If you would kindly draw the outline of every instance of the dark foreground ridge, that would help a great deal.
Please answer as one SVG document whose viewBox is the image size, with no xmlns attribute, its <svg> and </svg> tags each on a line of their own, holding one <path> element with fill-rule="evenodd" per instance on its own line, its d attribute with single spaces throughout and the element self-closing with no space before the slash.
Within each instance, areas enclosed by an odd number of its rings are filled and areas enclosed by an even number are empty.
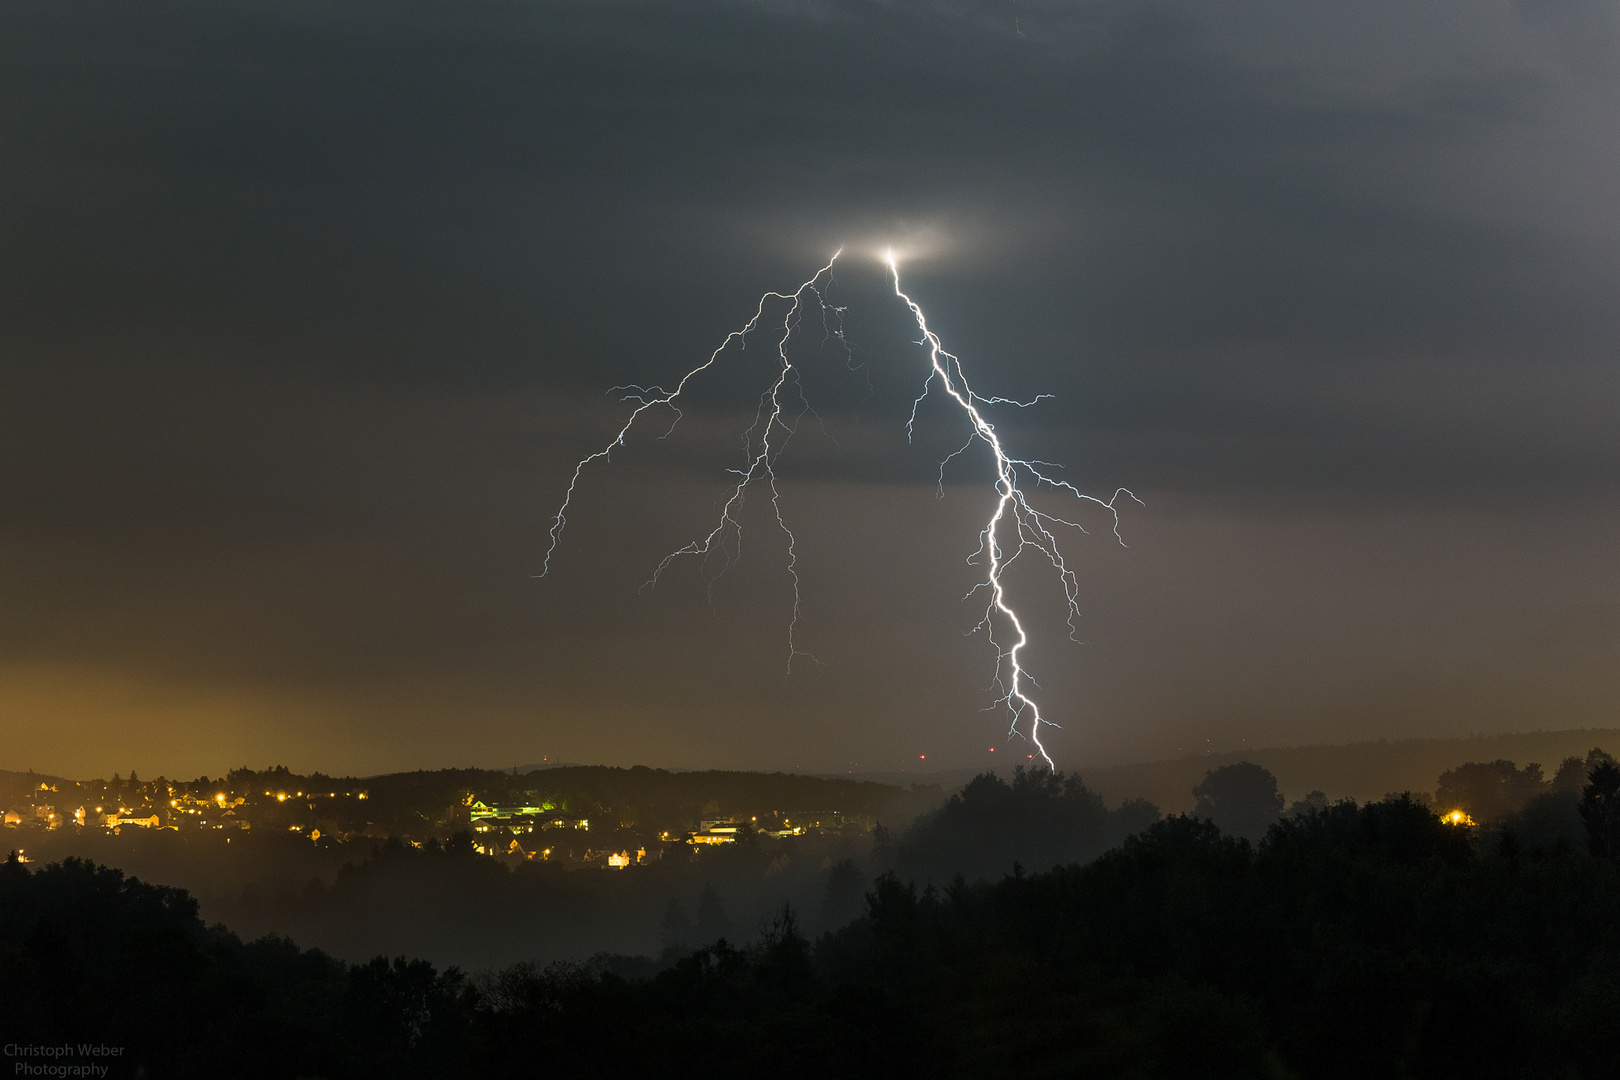
<svg viewBox="0 0 1620 1080">
<path fill-rule="evenodd" d="M 1620 770 L 1602 765 L 1582 795 L 1590 850 L 1527 845 L 1512 835 L 1451 826 L 1411 796 L 1311 809 L 1275 823 L 1257 846 L 1224 834 L 1210 822 L 1182 815 L 1157 822 L 1089 864 L 937 888 L 886 874 L 871 882 L 864 915 L 810 942 L 786 909 L 747 947 L 722 941 L 659 961 L 603 957 L 587 965 L 518 966 L 473 977 L 402 958 L 349 966 L 275 937 L 245 944 L 222 927 L 205 928 L 190 896 L 73 859 L 35 869 L 14 860 L 0 867 L 0 974 L 8 1031 L 30 1046 L 96 1043 L 125 1048 L 106 1076 L 192 1077 L 772 1076 L 1409 1077 L 1611 1077 L 1620 1055 L 1620 877 L 1615 866 Z"/>
</svg>

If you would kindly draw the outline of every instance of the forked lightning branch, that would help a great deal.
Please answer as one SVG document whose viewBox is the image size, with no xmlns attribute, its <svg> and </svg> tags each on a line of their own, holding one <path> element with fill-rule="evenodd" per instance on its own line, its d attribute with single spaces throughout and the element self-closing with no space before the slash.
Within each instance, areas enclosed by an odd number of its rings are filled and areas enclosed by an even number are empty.
<svg viewBox="0 0 1620 1080">
<path fill-rule="evenodd" d="M 1061 465 L 1012 456 L 990 417 L 997 408 L 1029 409 L 1050 394 L 1023 401 L 977 394 L 969 384 L 960 359 L 945 349 L 919 304 L 901 289 L 897 259 L 890 251 L 883 256 L 895 297 L 911 311 L 926 358 L 926 375 L 907 424 L 908 439 L 915 427 L 918 409 L 930 394 L 941 393 L 959 409 L 967 427 L 962 445 L 940 462 L 941 494 L 947 465 L 978 443 L 992 455 L 994 507 L 967 562 L 983 570 L 983 577 L 966 595 L 984 599 L 984 615 L 976 627 L 995 648 L 992 710 L 1007 710 L 1010 737 L 1027 737 L 1043 765 L 1054 767 L 1041 738 L 1043 727 L 1056 727 L 1029 693 L 1034 684 L 1020 658 L 1030 636 L 1008 593 L 1005 574 L 1022 558 L 1036 557 L 1049 563 L 1064 594 L 1071 639 L 1077 632 L 1080 613 L 1077 579 L 1060 549 L 1059 534 L 1066 529 L 1086 532 L 1079 522 L 1036 508 L 1029 493 L 1045 487 L 1079 505 L 1090 504 L 1111 514 L 1113 535 L 1119 542 L 1119 499 L 1135 495 L 1121 487 L 1108 500 L 1087 494 L 1053 474 Z M 587 468 L 610 459 L 639 423 L 656 418 L 665 425 L 660 437 L 668 437 L 682 417 L 681 399 L 695 379 L 719 367 L 729 350 L 745 347 L 751 337 L 768 336 L 774 350 L 774 374 L 760 395 L 752 421 L 743 432 L 744 456 L 712 529 L 666 555 L 651 573 L 650 585 L 675 563 L 690 557 L 706 567 L 718 559 L 717 577 L 739 554 L 741 543 L 740 511 L 751 489 L 762 489 L 787 543 L 787 571 L 793 594 L 787 630 L 787 671 L 791 674 L 795 660 L 811 657 L 796 644 L 801 615 L 798 545 L 782 503 L 776 465 L 809 408 L 800 372 L 787 347 L 812 308 L 823 333 L 842 338 L 842 309 L 830 304 L 826 293 L 838 253 L 792 293 L 769 291 L 761 297 L 751 318 L 670 388 L 633 386 L 614 388 L 635 406 L 608 445 L 578 461 L 552 524 L 540 576 L 546 576 L 563 537 L 568 514 Z M 782 306 L 780 318 L 766 315 L 773 302 Z"/>
</svg>

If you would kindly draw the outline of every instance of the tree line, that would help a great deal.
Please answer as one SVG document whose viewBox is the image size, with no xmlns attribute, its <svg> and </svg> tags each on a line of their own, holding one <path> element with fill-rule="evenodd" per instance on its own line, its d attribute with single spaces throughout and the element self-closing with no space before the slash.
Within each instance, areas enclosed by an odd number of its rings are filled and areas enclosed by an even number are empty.
<svg viewBox="0 0 1620 1080">
<path fill-rule="evenodd" d="M 13 859 L 0 867 L 0 972 L 8 1030 L 32 1042 L 97 1040 L 129 1048 L 130 1076 L 361 1077 L 693 1074 L 727 1077 L 1003 1076 L 1204 1077 L 1607 1077 L 1620 1059 L 1620 883 L 1620 768 L 1601 760 L 1588 774 L 1577 804 L 1587 841 L 1579 848 L 1516 844 L 1445 824 L 1435 810 L 1409 795 L 1305 808 L 1275 820 L 1256 844 L 1192 815 L 1156 820 L 1091 861 L 973 881 L 961 875 L 930 885 L 891 871 L 869 881 L 857 916 L 812 940 L 789 907 L 743 944 L 723 939 L 652 962 L 606 957 L 585 964 L 520 965 L 475 976 L 397 957 L 350 965 L 275 937 L 248 943 L 201 921 L 190 896 L 72 858 L 36 869 Z M 989 792 L 1034 846 L 1064 832 L 1063 816 L 1096 812 L 1065 777 L 1038 774 Z M 897 842 L 897 859 L 937 842 L 938 822 Z M 972 817 L 985 789 L 941 814 Z"/>
</svg>

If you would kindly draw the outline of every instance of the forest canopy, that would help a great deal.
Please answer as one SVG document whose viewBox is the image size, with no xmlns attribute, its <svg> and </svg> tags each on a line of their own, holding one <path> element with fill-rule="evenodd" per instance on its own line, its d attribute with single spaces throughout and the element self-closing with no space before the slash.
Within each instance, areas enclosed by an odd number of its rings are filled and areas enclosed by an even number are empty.
<svg viewBox="0 0 1620 1080">
<path fill-rule="evenodd" d="M 584 964 L 522 965 L 470 975 L 401 957 L 351 965 L 274 938 L 248 943 L 201 921 L 189 896 L 74 859 L 34 869 L 13 859 L 0 869 L 0 969 L 15 1023 L 33 1041 L 99 1039 L 124 1045 L 152 1077 L 661 1075 L 677 1053 L 684 1069 L 718 1077 L 1098 1075 L 1125 1077 L 1610 1077 L 1620 1046 L 1611 1018 L 1620 1003 L 1620 879 L 1611 845 L 1620 824 L 1620 770 L 1605 761 L 1590 772 L 1578 803 L 1589 843 L 1546 847 L 1511 841 L 1511 830 L 1455 827 L 1411 795 L 1303 809 L 1276 820 L 1257 845 L 1190 815 L 1155 821 L 1089 863 L 927 884 L 890 871 L 868 880 L 855 917 L 813 938 L 790 907 L 755 933 L 670 949 L 660 961 L 603 956 Z M 984 825 L 981 802 L 1018 823 L 1029 851 L 1078 822 L 1106 826 L 1108 818 L 1076 783 L 1039 775 L 964 796 L 896 848 L 920 852 L 952 829 L 969 838 Z M 850 886 L 851 864 L 830 869 Z"/>
</svg>

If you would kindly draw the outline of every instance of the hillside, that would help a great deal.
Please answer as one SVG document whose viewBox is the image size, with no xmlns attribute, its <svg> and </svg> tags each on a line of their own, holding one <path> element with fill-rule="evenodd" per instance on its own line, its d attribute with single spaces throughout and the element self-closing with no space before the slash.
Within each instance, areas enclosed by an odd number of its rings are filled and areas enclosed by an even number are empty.
<svg viewBox="0 0 1620 1080">
<path fill-rule="evenodd" d="M 57 787 L 64 785 L 70 785 L 74 782 L 64 777 L 30 771 L 14 771 L 0 769 L 0 807 L 30 800 L 42 785 Z"/>
<path fill-rule="evenodd" d="M 1550 776 L 1565 756 L 1582 755 L 1595 746 L 1620 752 L 1620 728 L 1586 728 L 1445 739 L 1378 740 L 1360 743 L 1255 749 L 1080 770 L 1086 784 L 1112 806 L 1128 798 L 1147 798 L 1168 814 L 1192 810 L 1194 802 L 1191 792 L 1209 770 L 1247 759 L 1272 771 L 1288 801 L 1299 799 L 1312 790 L 1321 790 L 1333 799 L 1348 797 L 1361 801 L 1376 800 L 1391 792 L 1433 793 L 1439 773 L 1465 762 L 1507 759 L 1520 765 L 1539 762 Z"/>
</svg>

